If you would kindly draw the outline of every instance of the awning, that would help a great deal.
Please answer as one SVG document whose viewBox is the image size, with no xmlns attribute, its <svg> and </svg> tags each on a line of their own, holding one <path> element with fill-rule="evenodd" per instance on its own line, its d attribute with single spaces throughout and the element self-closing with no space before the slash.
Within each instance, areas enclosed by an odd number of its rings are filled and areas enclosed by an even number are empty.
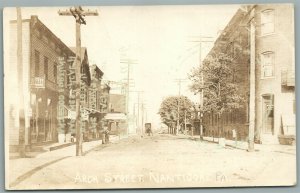
<svg viewBox="0 0 300 193">
<path fill-rule="evenodd" d="M 126 120 L 127 118 L 125 114 L 123 113 L 109 113 L 105 115 L 104 119 L 107 120 Z"/>
</svg>

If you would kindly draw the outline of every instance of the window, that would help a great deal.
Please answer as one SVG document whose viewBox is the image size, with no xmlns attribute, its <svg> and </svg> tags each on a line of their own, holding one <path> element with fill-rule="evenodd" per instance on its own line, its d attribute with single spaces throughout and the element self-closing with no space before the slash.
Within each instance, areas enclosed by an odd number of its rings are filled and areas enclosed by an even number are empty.
<svg viewBox="0 0 300 193">
<path fill-rule="evenodd" d="M 40 62 L 40 52 L 36 50 L 35 51 L 35 55 L 34 53 L 35 60 L 35 64 L 34 68 L 35 70 L 34 74 L 35 76 L 39 76 L 39 72 Z"/>
<path fill-rule="evenodd" d="M 262 73 L 262 78 L 271 77 L 275 76 L 274 75 L 274 53 L 272 52 L 265 52 L 261 54 Z"/>
<path fill-rule="evenodd" d="M 264 35 L 269 34 L 274 32 L 274 10 L 264 10 L 261 14 L 261 35 Z"/>
<path fill-rule="evenodd" d="M 44 57 L 44 69 L 45 79 L 48 79 L 48 58 L 46 57 Z"/>
<path fill-rule="evenodd" d="M 55 49 L 55 44 L 52 40 L 50 43 L 50 47 L 53 49 Z"/>
<path fill-rule="evenodd" d="M 41 35 L 41 34 L 39 30 L 37 29 L 35 29 L 35 34 L 39 39 Z"/>
<path fill-rule="evenodd" d="M 46 36 L 42 36 L 42 40 L 47 44 L 49 43 L 49 41 L 47 37 Z"/>
<path fill-rule="evenodd" d="M 58 64 L 54 63 L 53 70 L 53 74 L 54 82 L 57 82 L 57 65 Z"/>
</svg>

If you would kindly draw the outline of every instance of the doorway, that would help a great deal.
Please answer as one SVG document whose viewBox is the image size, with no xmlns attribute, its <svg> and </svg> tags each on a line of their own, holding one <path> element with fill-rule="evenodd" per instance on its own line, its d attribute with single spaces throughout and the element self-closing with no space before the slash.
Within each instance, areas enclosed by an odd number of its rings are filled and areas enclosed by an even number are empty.
<svg viewBox="0 0 300 193">
<path fill-rule="evenodd" d="M 262 96 L 262 106 L 263 104 L 262 111 L 262 121 L 263 133 L 267 134 L 271 134 L 274 135 L 274 98 L 272 94 L 267 94 Z"/>
</svg>

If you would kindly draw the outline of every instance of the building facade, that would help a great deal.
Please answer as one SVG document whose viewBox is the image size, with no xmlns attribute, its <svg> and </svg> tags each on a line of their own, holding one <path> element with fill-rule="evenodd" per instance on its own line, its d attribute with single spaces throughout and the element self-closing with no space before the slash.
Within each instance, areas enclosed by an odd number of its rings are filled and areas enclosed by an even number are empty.
<svg viewBox="0 0 300 193">
<path fill-rule="evenodd" d="M 263 5 L 258 5 L 244 6 L 238 10 L 215 43 L 209 55 L 213 55 L 222 52 L 230 55 L 234 58 L 235 68 L 237 72 L 237 83 L 239 87 L 240 93 L 246 100 L 244 107 L 231 113 L 223 113 L 221 120 L 225 128 L 225 138 L 232 138 L 234 129 L 239 140 L 248 140 L 249 120 L 250 80 L 250 61 L 252 56 L 255 63 L 255 91 L 252 93 L 255 99 L 255 112 L 254 116 L 255 124 L 255 141 L 261 143 L 278 143 L 280 138 L 287 136 L 294 138 L 296 125 L 295 116 L 295 66 L 294 9 L 292 5 L 288 4 L 273 4 Z M 216 131 L 217 120 L 214 115 L 206 115 L 204 117 L 205 135 L 212 136 Z M 254 33 L 250 34 L 250 22 L 253 22 Z M 255 47 L 251 52 L 250 46 Z M 251 42 L 251 35 L 254 41 Z"/>
<path fill-rule="evenodd" d="M 63 78 L 63 83 L 66 83 L 67 75 L 64 70 L 62 75 L 58 77 L 59 71 L 59 65 L 62 64 L 62 69 L 67 69 L 67 58 L 74 57 L 74 53 L 39 20 L 37 16 L 31 16 L 31 18 L 22 20 L 22 64 L 23 76 L 21 81 L 16 73 L 21 66 L 17 66 L 17 21 L 10 21 L 9 48 L 9 57 L 5 67 L 5 72 L 10 75 L 5 77 L 5 84 L 11 86 L 5 88 L 5 119 L 9 128 L 9 143 L 12 151 L 19 143 L 20 137 L 20 124 L 25 124 L 25 134 L 24 134 L 26 146 L 48 142 L 53 142 L 58 141 L 58 118 L 59 88 L 58 84 Z M 24 108 L 20 110 L 24 112 L 24 118 L 23 123 L 19 123 L 20 117 L 19 111 L 20 104 L 20 100 L 18 95 L 23 95 Z M 62 94 L 64 103 L 69 92 L 63 89 Z M 22 93 L 20 93 L 19 85 L 22 85 Z M 60 86 L 66 88 L 66 84 Z M 11 95 L 12 92 L 16 94 Z"/>
<path fill-rule="evenodd" d="M 89 126 L 90 126 L 89 130 L 90 130 L 89 134 L 89 138 L 99 138 L 100 136 L 100 123 L 103 118 L 107 112 L 103 112 L 101 108 L 101 102 L 102 90 L 101 88 L 102 78 L 104 74 L 96 64 L 90 66 L 91 82 L 91 84 L 89 90 L 89 113 L 90 111 L 89 118 Z"/>
<path fill-rule="evenodd" d="M 76 120 L 75 116 L 76 106 L 75 94 L 76 88 L 76 77 L 75 48 L 69 48 L 35 16 L 31 16 L 31 19 L 22 19 L 22 79 L 18 74 L 19 70 L 17 54 L 17 21 L 10 21 L 9 40 L 9 52 L 5 64 L 5 73 L 10 75 L 4 78 L 6 85 L 11 85 L 5 87 L 5 115 L 6 127 L 9 127 L 7 138 L 9 139 L 10 151 L 16 151 L 23 137 L 24 138 L 26 147 L 30 148 L 36 145 L 59 142 L 71 142 L 72 136 L 76 135 Z M 81 74 L 80 93 L 81 115 L 81 128 L 84 136 L 88 136 L 90 132 L 90 103 L 92 99 L 89 98 L 91 88 L 98 88 L 96 99 L 95 109 L 99 110 L 103 109 L 101 94 L 102 89 L 100 81 L 103 73 L 95 75 L 94 79 L 98 81 L 96 85 L 92 85 L 88 56 L 86 48 L 81 48 Z M 25 126 L 25 133 L 21 133 L 20 126 Z M 20 105 L 22 100 L 25 105 Z M 24 115 L 20 114 L 24 111 Z"/>
<path fill-rule="evenodd" d="M 204 127 L 204 135 L 208 136 L 215 137 L 221 136 L 220 130 L 222 130 L 222 137 L 229 139 L 233 138 L 234 131 L 237 135 L 238 140 L 247 140 L 248 132 L 248 113 L 249 83 L 249 49 L 250 47 L 248 39 L 248 29 L 244 26 L 245 14 L 242 10 L 238 10 L 222 32 L 215 42 L 213 47 L 210 51 L 208 55 L 204 60 L 204 62 L 210 57 L 217 57 L 220 53 L 225 54 L 231 58 L 232 58 L 232 63 L 230 65 L 233 75 L 230 82 L 237 85 L 237 91 L 241 97 L 245 98 L 245 101 L 242 108 L 228 111 L 224 111 L 220 116 L 219 120 L 218 115 L 212 112 L 204 113 L 202 120 Z"/>
<path fill-rule="evenodd" d="M 253 8 L 254 18 L 256 25 L 255 41 L 256 73 L 255 104 L 256 120 L 255 124 L 256 132 L 256 138 L 262 142 L 276 141 L 278 136 L 285 135 L 295 135 L 296 122 L 295 115 L 295 59 L 294 14 L 294 7 L 290 4 L 269 4 L 267 5 L 258 5 Z"/>
</svg>

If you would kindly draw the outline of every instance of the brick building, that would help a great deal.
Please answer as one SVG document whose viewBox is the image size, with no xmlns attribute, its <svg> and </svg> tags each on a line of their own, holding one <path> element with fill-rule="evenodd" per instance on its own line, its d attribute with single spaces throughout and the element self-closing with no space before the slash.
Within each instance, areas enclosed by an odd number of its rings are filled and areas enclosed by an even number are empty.
<svg viewBox="0 0 300 193">
<path fill-rule="evenodd" d="M 246 99 L 246 101 L 243 105 L 243 108 L 225 112 L 220 115 L 220 121 L 218 119 L 218 115 L 213 113 L 205 113 L 203 117 L 204 130 L 204 134 L 208 136 L 212 136 L 217 137 L 220 131 L 219 132 L 218 126 L 223 125 L 224 136 L 229 139 L 232 138 L 232 130 L 235 129 L 239 140 L 246 140 L 248 133 L 248 104 L 247 100 L 248 96 L 249 92 L 249 50 L 248 33 L 247 29 L 243 25 L 244 18 L 245 16 L 243 10 L 238 10 L 222 32 L 215 42 L 213 47 L 210 51 L 207 57 L 212 56 L 214 57 L 220 53 L 224 53 L 234 59 L 231 65 L 233 71 L 233 75 L 232 82 L 238 85 L 238 91 L 241 96 Z M 222 123 L 217 123 L 219 121 Z"/>
<path fill-rule="evenodd" d="M 258 5 L 244 6 L 238 10 L 215 43 L 209 55 L 217 54 L 221 52 L 233 56 L 237 74 L 236 81 L 240 89 L 241 94 L 245 97 L 246 101 L 244 108 L 236 110 L 236 112 L 223 114 L 221 120 L 224 126 L 226 138 L 232 138 L 232 129 L 236 129 L 238 139 L 243 140 L 247 140 L 249 119 L 249 95 L 250 90 L 249 79 L 250 58 L 252 55 L 255 59 L 255 136 L 256 142 L 267 143 L 278 143 L 278 137 L 286 136 L 295 137 L 295 56 L 294 33 L 294 9 L 292 5 L 288 4 L 273 4 L 263 5 Z M 214 115 L 206 115 L 204 117 L 205 135 L 211 136 L 216 130 L 217 120 Z M 255 24 L 255 29 L 253 46 L 255 46 L 254 52 L 250 52 L 251 43 L 250 38 L 250 24 L 251 19 Z"/>
</svg>

